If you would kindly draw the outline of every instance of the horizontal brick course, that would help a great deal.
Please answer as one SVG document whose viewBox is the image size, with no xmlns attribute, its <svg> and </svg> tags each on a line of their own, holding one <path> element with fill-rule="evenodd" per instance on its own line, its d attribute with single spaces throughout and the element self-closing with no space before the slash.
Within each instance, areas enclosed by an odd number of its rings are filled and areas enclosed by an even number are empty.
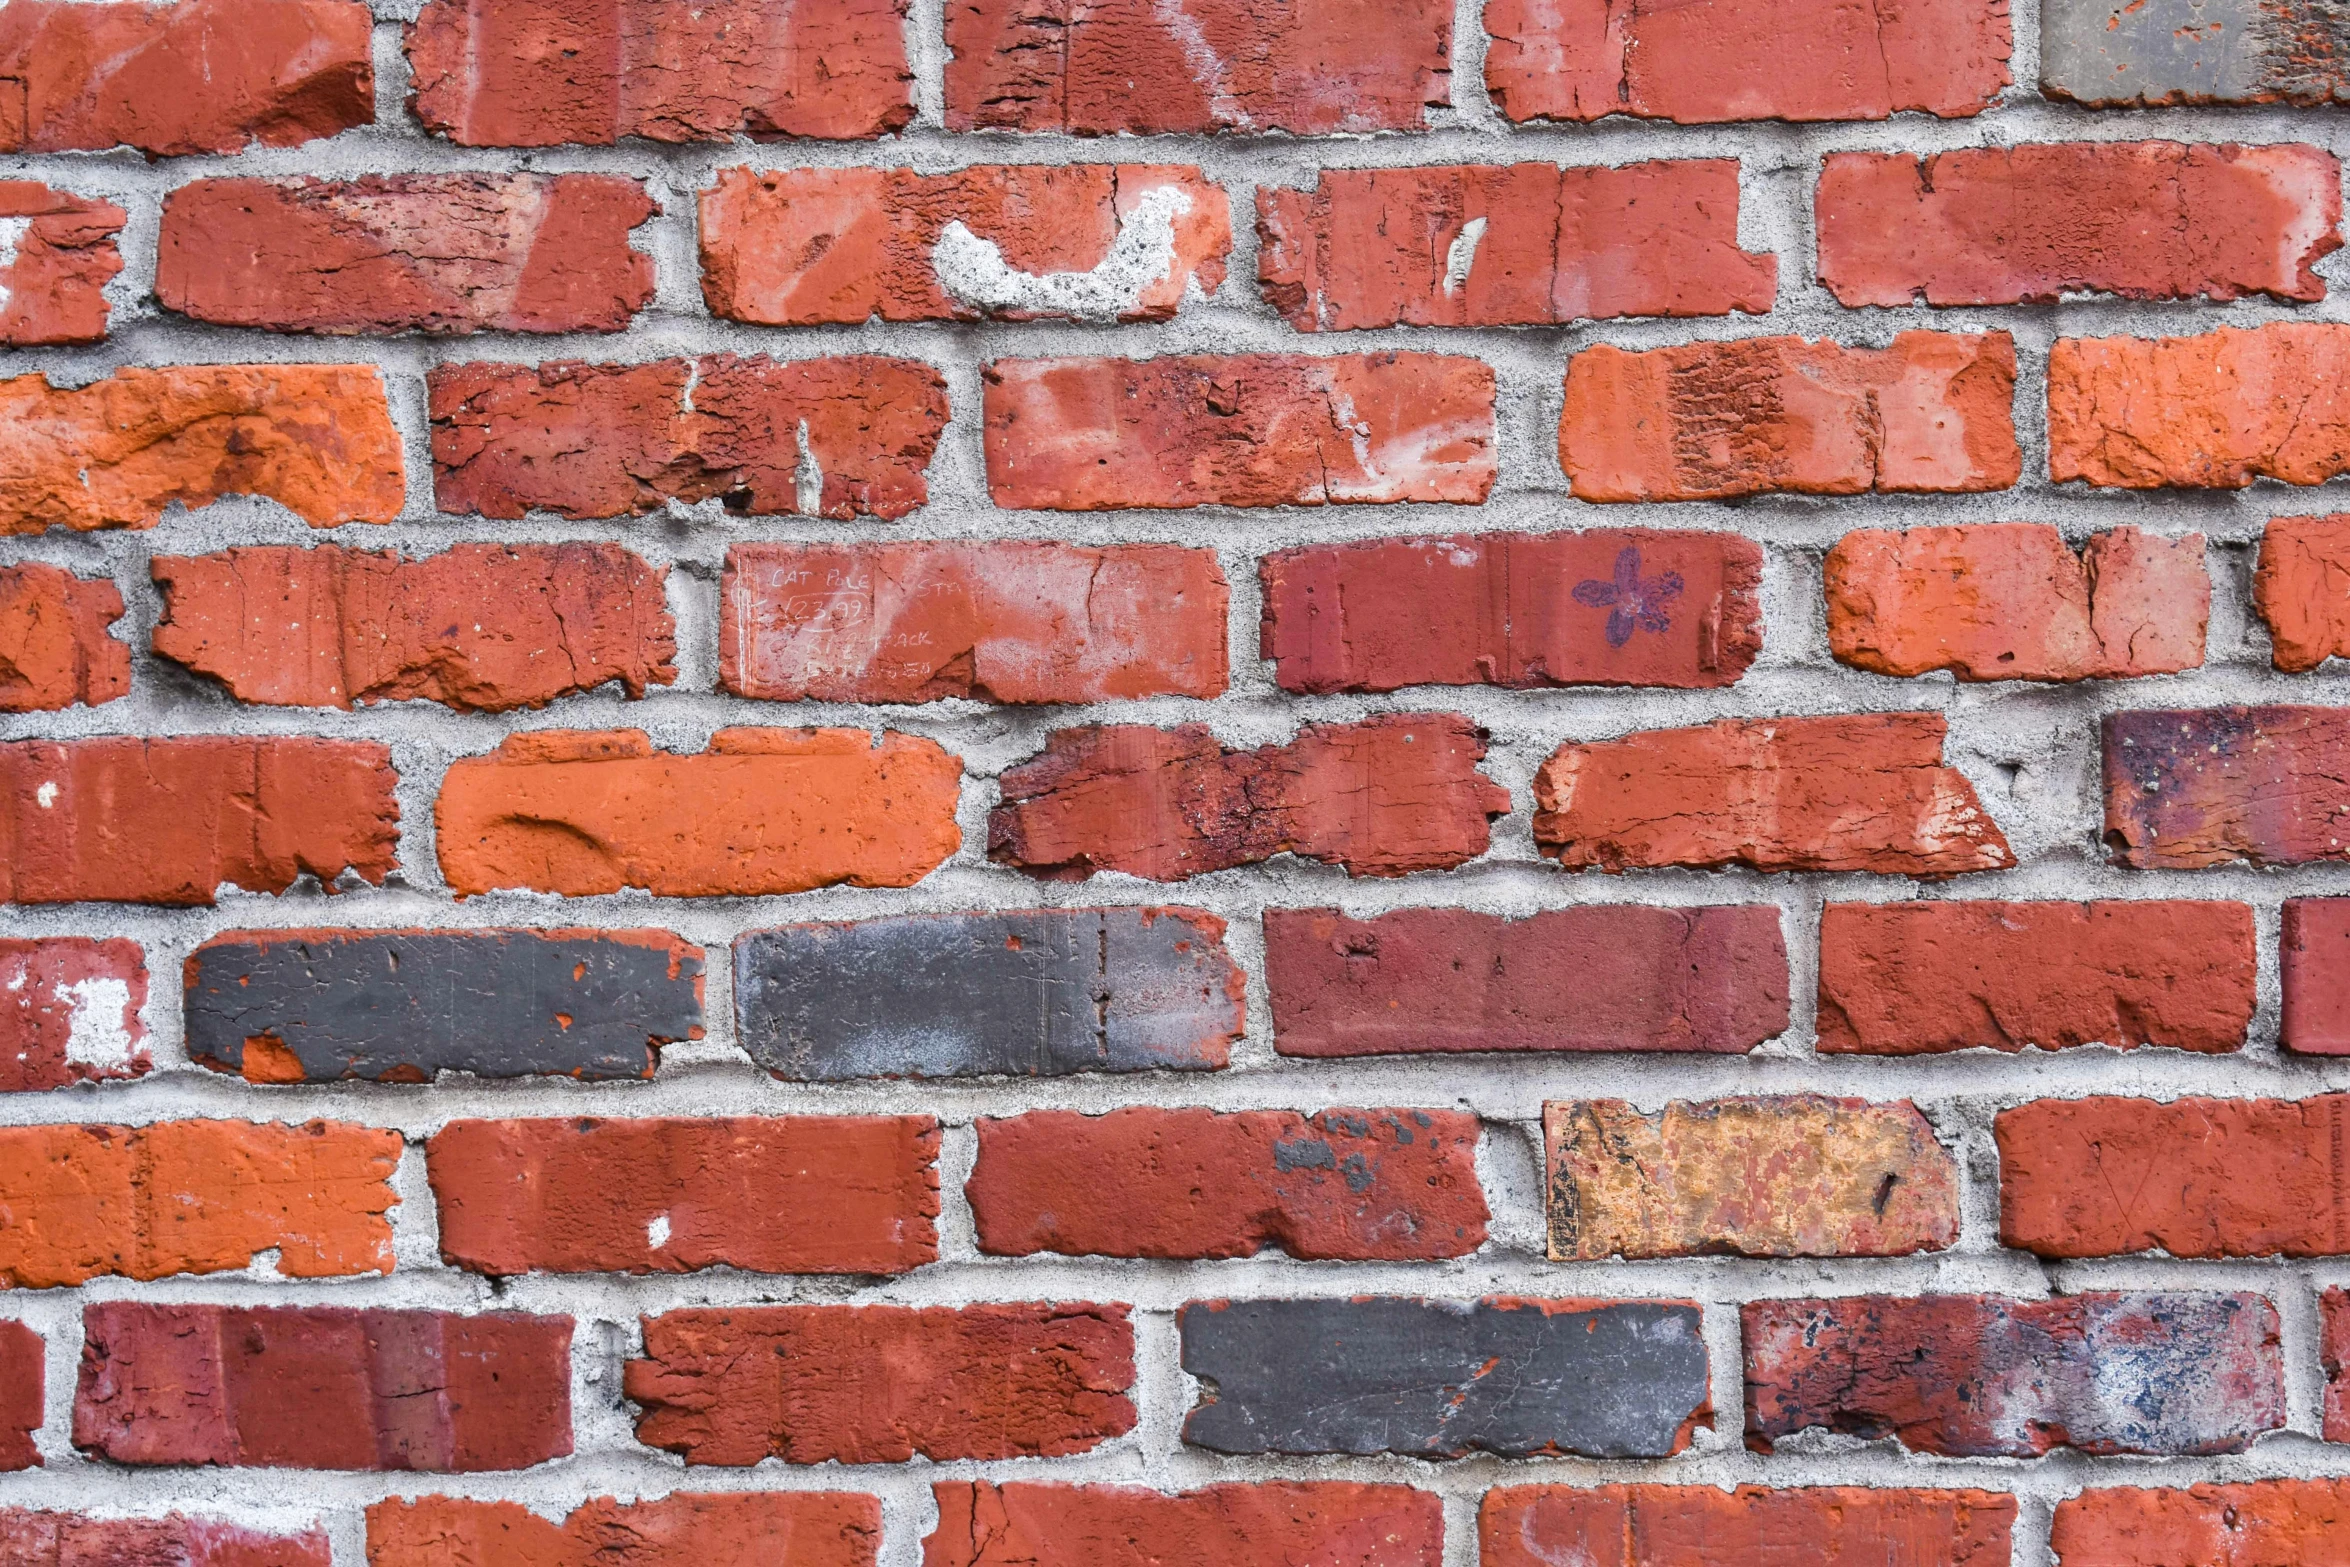
<svg viewBox="0 0 2350 1567">
<path fill-rule="evenodd" d="M 1131 1485 L 1074 1485 L 979 1481 L 933 1483 L 939 1525 L 924 1541 L 923 1567 L 1150 1567 L 1173 1560 L 1226 1563 L 1233 1567 L 1285 1567 L 1301 1559 L 1330 1563 L 1332 1567 L 1436 1567 L 1443 1557 L 1442 1505 L 1436 1494 L 1399 1485 L 1281 1481 L 1258 1485 L 1222 1484 L 1171 1495 Z"/>
<path fill-rule="evenodd" d="M 468 1500 L 435 1496 L 385 1499 L 366 1508 L 368 1567 L 436 1567 L 451 1561 L 510 1561 L 544 1567 L 663 1567 L 690 1561 L 727 1562 L 774 1552 L 798 1567 L 875 1567 L 882 1531 L 881 1504 L 873 1497 L 835 1492 L 770 1492 L 725 1494 L 676 1493 L 626 1504 L 608 1496 L 589 1499 L 557 1522 L 514 1502 Z"/>
</svg>

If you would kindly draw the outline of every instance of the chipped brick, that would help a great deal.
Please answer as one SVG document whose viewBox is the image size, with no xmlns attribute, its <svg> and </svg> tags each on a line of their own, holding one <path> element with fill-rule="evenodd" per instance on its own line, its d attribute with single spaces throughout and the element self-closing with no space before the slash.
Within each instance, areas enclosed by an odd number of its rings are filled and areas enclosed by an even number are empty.
<svg viewBox="0 0 2350 1567">
<path fill-rule="evenodd" d="M 0 568 L 0 712 L 61 710 L 78 704 L 94 706 L 128 694 L 131 684 L 130 647 L 108 634 L 125 610 L 120 591 L 110 578 L 88 579 L 36 561 Z"/>
<path fill-rule="evenodd" d="M 2260 867 L 2350 859 L 2341 835 L 2342 775 L 2350 760 L 2350 709 L 2286 706 L 2184 710 L 2135 709 L 2108 714 L 2102 723 L 2105 840 L 2118 864 L 2143 868 L 2200 868 L 2242 860 Z"/>
<path fill-rule="evenodd" d="M 145 1075 L 152 1065 L 145 1015 L 149 984 L 141 947 L 128 939 L 52 938 L 0 940 L 0 1092 L 52 1089 L 78 1082 L 129 1079 Z"/>
</svg>

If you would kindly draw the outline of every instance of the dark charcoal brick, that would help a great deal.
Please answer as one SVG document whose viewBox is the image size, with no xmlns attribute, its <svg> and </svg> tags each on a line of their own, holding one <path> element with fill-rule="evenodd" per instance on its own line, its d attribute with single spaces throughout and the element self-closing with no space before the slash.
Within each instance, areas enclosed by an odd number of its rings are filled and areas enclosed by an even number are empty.
<svg viewBox="0 0 2350 1567">
<path fill-rule="evenodd" d="M 199 1063 L 261 1082 L 323 1081 L 347 1077 L 422 1083 L 447 1070 L 500 1078 L 545 1074 L 594 1079 L 651 1077 L 661 1044 L 701 1036 L 703 952 L 665 931 L 484 929 L 459 931 L 250 931 L 226 933 L 192 952 L 186 966 L 187 1051 Z"/>
<path fill-rule="evenodd" d="M 1185 1442 L 1225 1453 L 1393 1453 L 1422 1457 L 1457 1457 L 1476 1450 L 1511 1456 L 1570 1454 L 1614 1458 L 1666 1456 L 1685 1448 L 1692 1428 L 1710 1416 L 1708 1366 L 1698 1306 L 1685 1302 L 1599 1302 L 1494 1298 L 1469 1304 L 1413 1298 L 1196 1302 L 1179 1312 L 1183 1367 L 1206 1385 L 1184 1428 Z"/>
<path fill-rule="evenodd" d="M 735 948 L 736 1001 L 742 1042 L 755 1061 L 780 1078 L 817 1081 L 886 1076 L 931 1077 L 1221 1069 L 1243 1025 L 1244 976 L 1223 950 L 1223 921 L 1192 909 L 1121 908 L 893 917 L 854 923 L 804 924 L 745 934 Z"/>
</svg>

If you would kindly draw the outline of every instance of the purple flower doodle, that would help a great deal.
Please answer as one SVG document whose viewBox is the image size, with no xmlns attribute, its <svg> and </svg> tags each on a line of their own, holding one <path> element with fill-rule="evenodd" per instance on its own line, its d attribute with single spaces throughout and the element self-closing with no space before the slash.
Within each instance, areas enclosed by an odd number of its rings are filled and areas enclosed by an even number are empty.
<svg viewBox="0 0 2350 1567">
<path fill-rule="evenodd" d="M 1572 596 L 1578 603 L 1595 608 L 1610 608 L 1604 634 L 1610 648 L 1623 648 L 1637 629 L 1662 634 L 1671 625 L 1665 607 L 1681 595 L 1684 583 L 1679 573 L 1669 571 L 1653 578 L 1641 578 L 1641 554 L 1637 547 L 1626 546 L 1617 554 L 1612 581 L 1586 578 L 1573 589 Z"/>
</svg>

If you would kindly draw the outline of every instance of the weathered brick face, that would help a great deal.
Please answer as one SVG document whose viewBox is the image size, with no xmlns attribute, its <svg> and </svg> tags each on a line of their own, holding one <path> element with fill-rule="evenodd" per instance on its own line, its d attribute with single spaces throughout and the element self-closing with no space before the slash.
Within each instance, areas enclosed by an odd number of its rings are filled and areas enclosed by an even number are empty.
<svg viewBox="0 0 2350 1567">
<path fill-rule="evenodd" d="M 0 1567 L 2350 1567 L 2350 502 L 2350 258 L 2342 254 L 2350 0 L 30 0 L 0 0 Z"/>
</svg>

